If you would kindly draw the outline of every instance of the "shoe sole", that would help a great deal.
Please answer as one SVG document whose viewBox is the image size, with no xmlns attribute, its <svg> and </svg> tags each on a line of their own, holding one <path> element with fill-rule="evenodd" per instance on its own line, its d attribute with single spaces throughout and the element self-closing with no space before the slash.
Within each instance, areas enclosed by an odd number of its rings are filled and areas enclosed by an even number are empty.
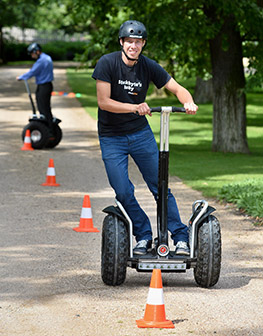
<svg viewBox="0 0 263 336">
<path fill-rule="evenodd" d="M 188 256 L 191 254 L 188 252 L 178 251 L 180 252 L 175 252 L 176 255 L 181 255 Z"/>
<path fill-rule="evenodd" d="M 147 253 L 148 252 L 144 253 L 138 252 L 133 252 L 134 255 L 146 255 Z"/>
<path fill-rule="evenodd" d="M 185 256 L 189 255 L 188 256 L 190 255 L 190 251 L 179 250 L 174 252 L 176 253 L 174 254 L 179 255 L 187 255 Z"/>
<path fill-rule="evenodd" d="M 133 250 L 133 254 L 138 255 L 145 255 L 153 249 L 151 248 L 147 250 L 148 251 L 144 253 L 140 252 L 134 252 Z"/>
</svg>

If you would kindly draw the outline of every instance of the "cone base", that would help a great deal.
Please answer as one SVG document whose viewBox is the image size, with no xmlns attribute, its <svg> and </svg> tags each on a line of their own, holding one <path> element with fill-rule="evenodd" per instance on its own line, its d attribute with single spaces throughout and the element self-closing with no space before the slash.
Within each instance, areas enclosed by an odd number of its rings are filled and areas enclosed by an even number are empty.
<svg viewBox="0 0 263 336">
<path fill-rule="evenodd" d="M 137 326 L 140 328 L 175 328 L 174 324 L 170 320 L 166 320 L 161 322 L 151 321 L 146 321 L 142 319 L 138 320 L 136 320 Z"/>
<path fill-rule="evenodd" d="M 26 151 L 33 151 L 34 149 L 35 148 L 30 148 L 22 147 L 21 150 Z"/>
<path fill-rule="evenodd" d="M 40 185 L 45 186 L 51 186 L 56 187 L 61 185 L 57 183 L 52 184 L 54 183 L 43 183 Z"/>
<path fill-rule="evenodd" d="M 78 232 L 101 232 L 96 228 L 85 228 L 77 227 L 72 229 L 75 231 Z"/>
</svg>

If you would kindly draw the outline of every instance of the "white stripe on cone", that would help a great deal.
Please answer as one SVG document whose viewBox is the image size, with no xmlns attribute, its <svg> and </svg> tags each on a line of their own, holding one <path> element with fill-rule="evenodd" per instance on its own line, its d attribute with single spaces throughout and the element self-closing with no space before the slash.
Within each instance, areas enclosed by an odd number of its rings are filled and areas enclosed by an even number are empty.
<svg viewBox="0 0 263 336">
<path fill-rule="evenodd" d="M 24 140 L 24 143 L 31 143 L 31 138 L 27 136 L 26 136 Z"/>
<path fill-rule="evenodd" d="M 161 288 L 151 288 L 150 286 L 147 299 L 147 304 L 156 305 L 163 305 L 164 303 L 163 293 L 163 289 Z"/>
<path fill-rule="evenodd" d="M 92 213 L 91 208 L 82 208 L 81 214 L 81 218 L 88 218 L 86 219 L 92 218 Z"/>
<path fill-rule="evenodd" d="M 48 167 L 47 172 L 47 176 L 55 176 L 55 168 L 53 167 Z"/>
</svg>

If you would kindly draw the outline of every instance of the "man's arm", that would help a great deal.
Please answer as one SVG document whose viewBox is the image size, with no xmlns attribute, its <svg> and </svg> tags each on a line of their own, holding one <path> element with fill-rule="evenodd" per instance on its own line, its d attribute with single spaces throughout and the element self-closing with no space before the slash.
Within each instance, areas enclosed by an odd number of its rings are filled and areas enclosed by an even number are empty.
<svg viewBox="0 0 263 336">
<path fill-rule="evenodd" d="M 20 76 L 16 77 L 17 80 L 27 80 L 35 76 L 36 76 L 40 73 L 41 67 L 41 62 L 35 62 L 30 70 L 26 73 Z"/>
<path fill-rule="evenodd" d="M 111 84 L 107 82 L 99 80 L 96 80 L 97 96 L 98 105 L 100 109 L 115 113 L 132 113 L 139 112 L 140 115 L 149 114 L 150 114 L 150 110 L 147 104 L 146 103 L 138 104 L 123 103 L 112 99 L 110 98 L 111 94 Z"/>
<path fill-rule="evenodd" d="M 185 109 L 186 109 L 186 113 L 191 114 L 196 114 L 198 107 L 194 102 L 192 97 L 189 91 L 179 84 L 172 78 L 166 83 L 165 88 L 167 89 L 171 92 L 176 95 L 179 101 L 183 104 Z"/>
</svg>

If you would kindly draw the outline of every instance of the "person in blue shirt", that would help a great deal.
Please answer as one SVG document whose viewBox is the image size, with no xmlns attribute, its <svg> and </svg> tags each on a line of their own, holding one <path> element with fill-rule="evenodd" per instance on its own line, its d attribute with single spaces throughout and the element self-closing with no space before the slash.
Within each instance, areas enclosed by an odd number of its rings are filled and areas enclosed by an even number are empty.
<svg viewBox="0 0 263 336">
<path fill-rule="evenodd" d="M 52 81 L 54 80 L 53 67 L 53 63 L 51 57 L 43 52 L 41 46 L 37 43 L 33 43 L 28 46 L 27 51 L 30 56 L 36 61 L 30 70 L 26 73 L 16 78 L 18 80 L 27 80 L 34 76 L 37 85 L 36 92 L 36 97 L 37 105 L 39 112 L 45 116 L 47 120 L 49 127 L 51 135 L 52 137 L 53 129 L 53 118 L 51 110 L 51 94 L 53 90 L 53 86 Z"/>
</svg>

